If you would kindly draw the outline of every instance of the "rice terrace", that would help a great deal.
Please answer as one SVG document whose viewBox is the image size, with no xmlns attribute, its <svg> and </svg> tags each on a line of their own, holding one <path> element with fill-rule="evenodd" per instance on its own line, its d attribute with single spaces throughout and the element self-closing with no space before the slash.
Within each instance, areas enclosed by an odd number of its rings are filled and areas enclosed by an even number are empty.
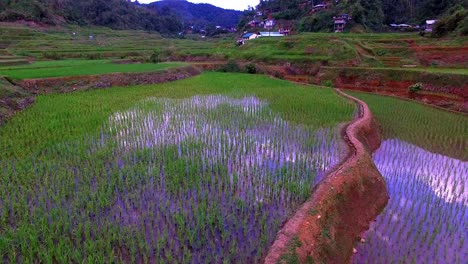
<svg viewBox="0 0 468 264">
<path fill-rule="evenodd" d="M 428 263 L 467 263 L 468 255 L 468 11 L 465 1 L 412 0 L 395 3 L 389 0 L 311 1 L 230 1 L 199 4 L 186 1 L 68 0 L 20 0 L 0 2 L 0 263 Z"/>
</svg>

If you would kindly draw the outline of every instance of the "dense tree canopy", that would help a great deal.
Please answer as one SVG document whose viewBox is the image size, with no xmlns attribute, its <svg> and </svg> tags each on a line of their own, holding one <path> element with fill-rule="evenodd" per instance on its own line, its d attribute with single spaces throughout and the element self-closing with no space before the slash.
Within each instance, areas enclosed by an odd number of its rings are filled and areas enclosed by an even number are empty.
<svg viewBox="0 0 468 264">
<path fill-rule="evenodd" d="M 5 21 L 13 21 L 22 19 L 29 20 L 51 24 L 56 24 L 64 21 L 83 25 L 87 24 L 111 27 L 115 29 L 136 29 L 155 30 L 164 33 L 176 32 L 182 30 L 182 24 L 178 18 L 170 13 L 166 14 L 162 14 L 156 10 L 149 10 L 143 7 L 125 0 L 0 0 L 0 20 Z"/>
<path fill-rule="evenodd" d="M 439 18 L 445 14 L 448 10 L 457 4 L 465 5 L 468 1 L 464 0 L 327 0 L 261 0 L 257 7 L 257 11 L 279 20 L 291 20 L 295 21 L 298 31 L 329 31 L 333 30 L 333 16 L 338 16 L 344 14 L 350 15 L 352 19 L 350 22 L 353 25 L 358 25 L 366 30 L 379 31 L 386 25 L 393 23 L 423 24 L 426 19 L 434 19 Z M 314 5 L 322 4 L 323 3 L 327 4 L 329 8 L 316 12 L 313 9 Z M 243 18 L 244 21 L 248 20 L 247 16 L 253 17 L 255 15 L 249 14 L 245 14 Z"/>
</svg>

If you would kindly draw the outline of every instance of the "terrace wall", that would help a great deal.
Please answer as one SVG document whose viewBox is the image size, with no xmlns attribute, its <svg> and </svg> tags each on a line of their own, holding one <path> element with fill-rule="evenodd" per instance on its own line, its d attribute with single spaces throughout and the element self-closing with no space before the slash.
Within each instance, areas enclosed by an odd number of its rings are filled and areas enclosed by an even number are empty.
<svg viewBox="0 0 468 264">
<path fill-rule="evenodd" d="M 333 80 L 334 85 L 339 88 L 360 91 L 399 96 L 418 100 L 430 104 L 443 107 L 462 112 L 468 112 L 468 76 L 463 74 L 437 73 L 398 69 L 375 69 L 353 68 L 343 68 L 323 67 L 320 72 L 319 80 Z M 423 87 L 422 91 L 415 94 L 410 94 L 408 90 L 409 86 L 416 83 L 422 83 Z"/>
<path fill-rule="evenodd" d="M 278 233 L 277 238 L 265 259 L 265 263 L 287 263 L 294 261 L 301 263 L 345 263 L 350 262 L 355 244 L 360 240 L 360 234 L 369 228 L 370 222 L 374 220 L 387 204 L 389 198 L 384 180 L 373 163 L 371 153 L 379 147 L 381 141 L 379 128 L 375 122 L 367 105 L 363 102 L 339 91 L 340 94 L 356 102 L 359 107 L 359 116 L 350 124 L 344 128 L 343 135 L 349 146 L 350 152 L 347 158 L 342 164 L 337 166 L 314 190 L 311 197 Z"/>
<path fill-rule="evenodd" d="M 126 86 L 161 83 L 165 82 L 178 80 L 194 76 L 200 74 L 200 70 L 192 66 L 185 66 L 187 67 L 174 68 L 156 72 L 142 73 L 116 73 L 100 75 L 52 78 L 36 79 L 30 79 L 21 81 L 16 84 L 34 94 L 42 94 L 54 92 L 73 92 L 71 91 L 120 86 Z"/>
</svg>

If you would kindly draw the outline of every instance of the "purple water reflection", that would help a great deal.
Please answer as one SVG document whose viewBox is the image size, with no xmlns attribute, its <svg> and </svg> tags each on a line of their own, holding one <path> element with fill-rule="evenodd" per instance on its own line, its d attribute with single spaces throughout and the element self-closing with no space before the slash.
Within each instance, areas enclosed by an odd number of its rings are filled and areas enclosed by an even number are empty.
<svg viewBox="0 0 468 264">
<path fill-rule="evenodd" d="M 468 257 L 468 163 L 441 155 L 432 153 L 411 144 L 395 139 L 384 141 L 381 147 L 374 155 L 374 160 L 379 170 L 385 178 L 390 196 L 390 201 L 384 211 L 371 226 L 369 231 L 365 234 L 366 242 L 359 245 L 358 252 L 353 259 L 353 263 L 467 263 Z"/>
<path fill-rule="evenodd" d="M 267 104 L 253 97 L 235 99 L 223 96 L 198 96 L 188 99 L 152 99 L 137 107 L 126 112 L 113 114 L 107 129 L 114 136 L 120 158 L 117 165 L 121 177 L 134 184 L 117 191 L 116 201 L 105 217 L 123 227 L 135 228 L 137 233 L 143 235 L 146 243 L 150 249 L 148 258 L 155 260 L 167 260 L 168 251 L 177 262 L 197 263 L 201 262 L 218 263 L 222 262 L 257 263 L 273 241 L 279 228 L 310 194 L 311 189 L 327 170 L 336 164 L 345 152 L 339 142 L 339 135 L 332 129 L 320 129 L 290 124 L 268 108 Z"/>
</svg>

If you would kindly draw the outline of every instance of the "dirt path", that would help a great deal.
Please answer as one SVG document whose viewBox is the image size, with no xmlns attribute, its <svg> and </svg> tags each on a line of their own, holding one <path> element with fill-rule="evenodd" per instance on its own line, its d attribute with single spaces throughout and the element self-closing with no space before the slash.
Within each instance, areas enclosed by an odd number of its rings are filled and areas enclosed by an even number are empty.
<svg viewBox="0 0 468 264">
<path fill-rule="evenodd" d="M 348 263 L 351 259 L 355 244 L 359 241 L 361 233 L 368 229 L 370 224 L 386 205 L 389 199 L 384 180 L 373 163 L 371 153 L 380 146 L 380 133 L 368 107 L 365 103 L 338 90 L 339 94 L 355 102 L 359 108 L 359 116 L 343 129 L 343 135 L 350 148 L 349 154 L 343 163 L 339 165 L 320 183 L 315 188 L 310 199 L 303 205 L 278 233 L 277 238 L 265 259 L 265 263 L 288 263 L 294 261 L 301 263 L 311 262 L 328 263 Z"/>
</svg>

